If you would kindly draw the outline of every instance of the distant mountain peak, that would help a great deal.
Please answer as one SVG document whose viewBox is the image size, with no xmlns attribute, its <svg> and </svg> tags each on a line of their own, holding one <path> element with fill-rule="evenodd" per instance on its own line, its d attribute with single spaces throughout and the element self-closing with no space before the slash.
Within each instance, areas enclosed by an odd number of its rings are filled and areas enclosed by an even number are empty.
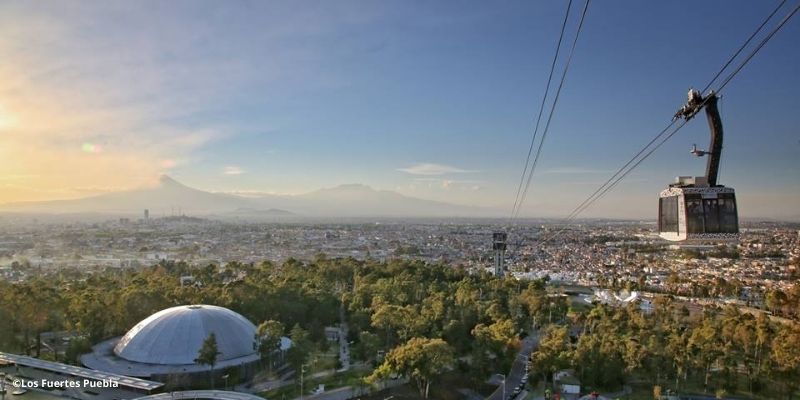
<svg viewBox="0 0 800 400">
<path fill-rule="evenodd" d="M 73 200 L 18 203 L 0 206 L 0 210 L 54 213 L 79 213 L 84 212 L 118 214 L 139 214 L 144 208 L 154 212 L 173 213 L 177 209 L 181 213 L 196 214 L 220 214 L 238 218 L 255 218 L 299 215 L 328 217 L 343 216 L 347 217 L 356 216 L 434 216 L 438 217 L 455 215 L 472 216 L 481 213 L 480 209 L 409 197 L 390 190 L 379 190 L 360 183 L 345 184 L 295 196 L 283 196 L 267 195 L 256 197 L 242 197 L 231 194 L 207 192 L 187 186 L 166 175 L 160 175 L 157 186 L 126 191 L 109 193 Z"/>
<path fill-rule="evenodd" d="M 159 176 L 159 186 L 162 187 L 170 187 L 183 188 L 187 188 L 187 186 L 181 183 L 169 176 L 165 174 L 163 174 Z"/>
<path fill-rule="evenodd" d="M 348 184 L 342 184 L 337 186 L 331 189 L 338 190 L 342 190 L 363 191 L 372 191 L 376 190 L 367 185 L 362 184 L 358 183 L 352 183 Z"/>
<path fill-rule="evenodd" d="M 263 209 L 258 209 L 250 207 L 241 207 L 228 214 L 258 215 L 265 216 L 290 216 L 295 214 L 289 211 L 282 209 L 275 208 Z"/>
</svg>

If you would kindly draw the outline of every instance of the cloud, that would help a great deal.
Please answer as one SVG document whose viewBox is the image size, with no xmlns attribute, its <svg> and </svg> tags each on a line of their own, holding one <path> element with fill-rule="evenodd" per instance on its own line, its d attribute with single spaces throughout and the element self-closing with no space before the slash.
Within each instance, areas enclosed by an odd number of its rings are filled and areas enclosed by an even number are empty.
<svg viewBox="0 0 800 400">
<path fill-rule="evenodd" d="M 165 58 L 164 54 L 176 49 L 167 47 L 177 39 L 180 47 L 196 39 L 194 35 L 169 31 L 172 40 L 152 40 L 148 34 L 116 27 L 103 26 L 104 36 L 90 34 L 103 23 L 75 24 L 83 12 L 90 14 L 114 12 L 114 7 L 94 7 L 77 12 L 0 3 L 0 58 L 15 61 L 0 64 L 0 135 L 4 139 L 0 151 L 0 170 L 20 184 L 0 192 L 0 202 L 82 197 L 88 194 L 107 192 L 103 188 L 129 189 L 153 184 L 159 175 L 193 158 L 196 151 L 211 142 L 227 136 L 226 130 L 216 124 L 204 123 L 202 129 L 179 120 L 204 112 L 218 94 L 224 97 L 226 84 L 234 88 L 246 78 L 241 63 L 223 59 L 191 60 L 184 57 Z M 224 83 L 213 80 L 205 78 L 209 76 L 226 76 Z M 20 46 L 19 38 L 26 38 L 30 46 Z M 104 21 L 109 19 L 86 17 L 93 21 Z"/>
<path fill-rule="evenodd" d="M 415 175 L 433 176 L 457 173 L 464 173 L 477 172 L 475 171 L 466 170 L 452 166 L 432 163 L 419 163 L 406 168 L 399 168 L 398 171 L 400 171 Z"/>
<path fill-rule="evenodd" d="M 414 177 L 412 181 L 423 183 L 424 186 L 428 188 L 440 188 L 446 191 L 453 189 L 469 190 L 476 191 L 483 189 L 479 184 L 483 184 L 487 181 L 481 180 L 470 180 L 448 179 L 429 177 Z M 408 187 L 412 189 L 417 186 L 412 184 Z"/>
<path fill-rule="evenodd" d="M 340 46 L 330 46 L 329 38 L 395 15 L 391 9 L 379 4 L 350 7 L 330 2 L 305 8 L 286 4 L 253 2 L 219 5 L 198 17 L 189 3 L 173 2 L 155 7 L 150 3 L 54 4 L 45 7 L 30 2 L 0 2 L 0 59 L 13 61 L 0 64 L 0 170 L 8 176 L 27 177 L 18 181 L 24 188 L 0 192 L 0 202 L 79 197 L 111 187 L 129 189 L 153 184 L 161 173 L 186 173 L 193 167 L 215 162 L 202 157 L 216 150 L 209 145 L 263 128 L 262 110 L 273 105 L 262 94 L 280 104 L 292 104 L 312 92 L 348 87 L 355 79 L 331 63 L 350 62 L 353 51 L 374 53 L 386 50 L 388 42 L 381 38 L 369 38 Z M 413 176 L 432 176 L 469 172 L 460 168 L 436 164 L 417 164 L 403 170 Z M 243 171 L 210 165 L 216 176 L 240 175 Z M 235 149 L 256 157 L 259 148 Z M 265 149 L 263 155 L 276 154 L 274 149 Z M 253 117 L 240 118 L 242 111 Z"/>
<path fill-rule="evenodd" d="M 223 170 L 223 174 L 226 175 L 241 175 L 245 173 L 245 171 L 239 167 L 237 166 L 225 166 Z"/>
<path fill-rule="evenodd" d="M 609 173 L 612 171 L 601 169 L 596 169 L 581 167 L 568 167 L 557 167 L 544 170 L 539 173 L 540 175 L 555 174 L 594 174 Z"/>
<path fill-rule="evenodd" d="M 277 99 L 281 94 L 343 86 L 348 83 L 332 69 L 319 67 L 333 51 L 308 37 L 327 37 L 343 25 L 361 24 L 383 14 L 383 7 L 369 7 L 356 13 L 346 7 L 328 6 L 305 8 L 256 3 L 246 6 L 224 5 L 197 19 L 191 15 L 191 5 L 175 3 L 157 7 L 131 3 L 75 4 L 44 7 L 26 2 L 0 2 L 0 60 L 14 60 L 0 64 L 0 170 L 7 176 L 25 176 L 14 189 L 0 191 L 0 202 L 80 197 L 88 193 L 79 189 L 118 187 L 129 189 L 154 184 L 160 174 L 187 164 L 201 163 L 202 149 L 215 141 L 253 129 L 253 122 L 219 116 L 247 101 L 241 89 L 271 93 Z M 238 20 L 235 29 L 226 29 L 229 20 Z M 302 38 L 303 44 L 294 43 L 293 38 Z"/>
</svg>

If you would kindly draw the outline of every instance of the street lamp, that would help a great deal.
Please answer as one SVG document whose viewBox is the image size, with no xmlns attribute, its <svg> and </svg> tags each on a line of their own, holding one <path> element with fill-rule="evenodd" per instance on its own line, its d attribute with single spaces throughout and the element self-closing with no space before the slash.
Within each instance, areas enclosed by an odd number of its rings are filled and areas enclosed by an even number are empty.
<svg viewBox="0 0 800 400">
<path fill-rule="evenodd" d="M 304 376 L 306 365 L 307 364 L 302 364 L 301 367 L 300 386 L 300 400 L 303 400 L 304 388 Z"/>
<path fill-rule="evenodd" d="M 500 374 L 503 378 L 502 382 L 503 386 L 502 395 L 502 400 L 506 400 L 506 375 L 504 374 Z"/>
<path fill-rule="evenodd" d="M 308 363 L 301 365 L 300 387 L 301 391 L 300 396 L 300 400 L 303 400 L 304 388 L 304 374 L 306 371 L 306 367 L 311 365 Z M 313 361 L 314 364 L 318 361 L 316 357 L 315 357 Z"/>
<path fill-rule="evenodd" d="M 4 400 L 5 398 L 5 380 L 6 374 L 4 373 L 0 373 L 0 400 Z"/>
</svg>

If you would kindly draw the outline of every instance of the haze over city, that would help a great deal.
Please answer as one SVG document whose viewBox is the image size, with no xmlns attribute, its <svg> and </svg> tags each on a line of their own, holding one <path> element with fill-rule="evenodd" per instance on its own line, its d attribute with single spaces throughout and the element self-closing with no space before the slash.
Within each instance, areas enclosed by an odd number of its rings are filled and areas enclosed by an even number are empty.
<svg viewBox="0 0 800 400">
<path fill-rule="evenodd" d="M 51 3 L 5 1 L 0 4 L 0 110 L 0 188 L 0 203 L 70 199 L 157 186 L 162 173 L 199 190 L 242 195 L 300 195 L 345 184 L 358 184 L 411 197 L 489 210 L 486 215 L 507 216 L 511 208 L 563 12 L 561 3 L 508 2 L 504 3 L 344 2 L 166 2 Z M 770 2 L 729 1 L 723 9 L 713 2 L 648 3 L 628 0 L 591 8 L 521 216 L 565 216 L 667 123 L 690 86 L 703 86 L 774 5 Z M 800 197 L 796 101 L 799 25 L 789 23 L 725 91 L 720 106 L 727 135 L 720 182 L 737 188 L 741 218 L 799 218 Z M 594 217 L 655 218 L 656 194 L 678 175 L 702 175 L 705 161 L 689 155 L 690 145 L 707 146 L 707 123 L 698 117 L 610 193 L 582 215 Z M 579 13 L 574 12 L 569 26 L 574 28 Z"/>
<path fill-rule="evenodd" d="M 609 1 L 345 0 L 0 1 L 0 400 L 792 400 L 800 397 L 800 147 L 797 92 L 800 87 L 800 0 Z"/>
</svg>

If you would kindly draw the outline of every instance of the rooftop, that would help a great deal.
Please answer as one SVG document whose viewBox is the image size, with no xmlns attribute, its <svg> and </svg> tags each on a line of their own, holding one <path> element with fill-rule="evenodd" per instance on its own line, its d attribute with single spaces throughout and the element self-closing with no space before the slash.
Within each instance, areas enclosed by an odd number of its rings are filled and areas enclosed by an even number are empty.
<svg viewBox="0 0 800 400">
<path fill-rule="evenodd" d="M 115 346 L 114 353 L 125 360 L 141 363 L 163 365 L 194 365 L 204 341 L 211 335 L 215 336 L 219 353 L 218 362 L 226 361 L 250 356 L 256 354 L 256 327 L 241 315 L 226 308 L 209 305 L 187 305 L 165 309 L 154 314 L 140 322 L 126 333 Z"/>
<path fill-rule="evenodd" d="M 162 400 L 185 399 L 208 399 L 231 400 L 265 400 L 261 397 L 250 394 L 230 391 L 212 390 L 197 390 L 195 391 L 183 391 L 164 393 L 137 398 L 136 400 Z"/>
<path fill-rule="evenodd" d="M 81 363 L 89 368 L 106 371 L 113 371 L 116 373 L 140 377 L 150 377 L 154 375 L 159 375 L 183 373 L 192 373 L 208 371 L 209 366 L 197 364 L 158 364 L 142 363 L 134 361 L 130 361 L 117 356 L 113 351 L 115 346 L 120 339 L 114 338 L 109 340 L 102 342 L 92 348 L 92 353 L 85 354 L 81 356 Z M 215 369 L 220 369 L 252 363 L 260 361 L 259 353 L 255 353 L 247 356 L 228 360 L 220 361 L 215 364 Z"/>
<path fill-rule="evenodd" d="M 145 380 L 131 377 L 124 375 L 97 371 L 85 368 L 47 361 L 27 356 L 4 353 L 0 352 L 0 363 L 14 364 L 46 371 L 58 373 L 83 378 L 98 380 L 110 380 L 117 381 L 120 386 L 149 391 L 162 387 L 164 383 Z"/>
</svg>

